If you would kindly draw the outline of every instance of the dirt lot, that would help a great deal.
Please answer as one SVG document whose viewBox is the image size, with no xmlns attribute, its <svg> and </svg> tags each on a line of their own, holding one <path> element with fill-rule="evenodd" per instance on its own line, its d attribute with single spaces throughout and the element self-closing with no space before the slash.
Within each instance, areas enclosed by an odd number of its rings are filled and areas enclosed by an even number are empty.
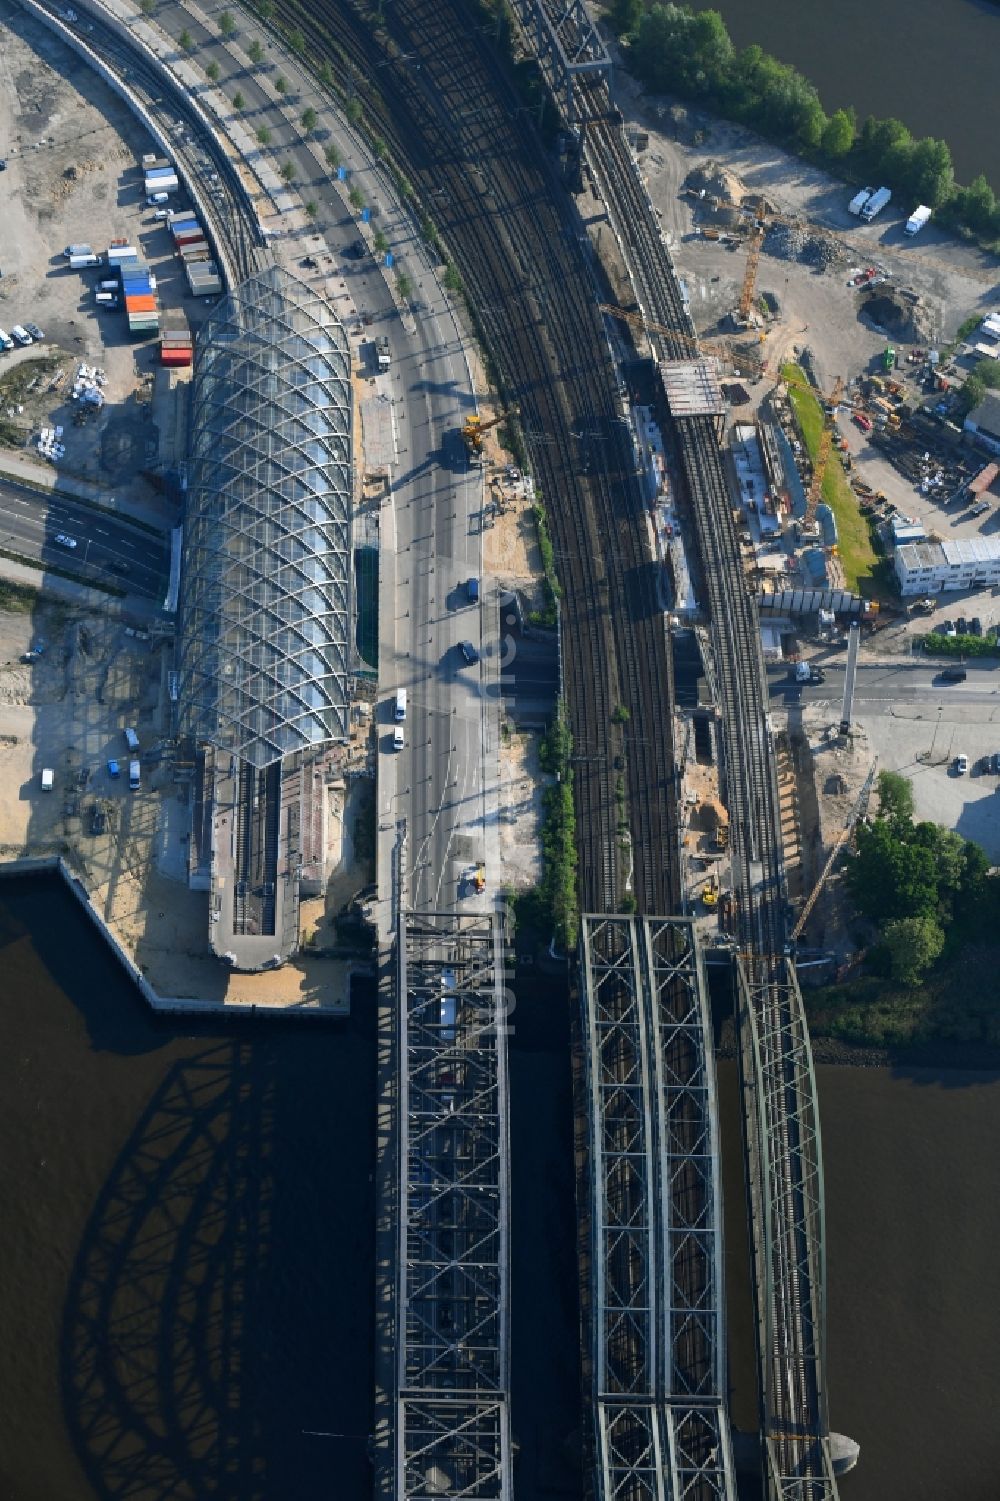
<svg viewBox="0 0 1000 1501">
<path fill-rule="evenodd" d="M 59 466 L 62 472 L 120 489 L 141 499 L 150 493 L 139 472 L 158 462 L 161 426 L 171 427 L 166 380 L 159 380 L 154 411 L 149 408 L 159 351 L 155 339 L 132 341 L 121 310 L 98 310 L 93 298 L 106 267 L 73 272 L 62 254 L 68 243 L 87 243 L 102 254 L 113 237 L 126 237 L 155 271 L 161 307 L 182 306 L 195 325 L 209 310 L 185 294 L 186 286 L 166 229 L 146 206 L 138 158 L 154 144 L 120 100 L 38 23 L 0 0 L 0 150 L 8 164 L 0 179 L 3 212 L 0 216 L 0 323 L 8 332 L 15 322 L 35 321 L 47 336 L 43 346 L 0 356 L 0 372 L 41 355 L 55 363 L 41 386 L 28 400 L 6 401 L 2 414 L 8 444 L 26 441 L 40 425 L 62 425 L 66 453 Z M 106 372 L 106 407 L 82 426 L 73 425 L 80 407 L 67 396 L 72 375 L 81 360 Z M 47 381 L 61 378 L 54 392 Z"/>
</svg>

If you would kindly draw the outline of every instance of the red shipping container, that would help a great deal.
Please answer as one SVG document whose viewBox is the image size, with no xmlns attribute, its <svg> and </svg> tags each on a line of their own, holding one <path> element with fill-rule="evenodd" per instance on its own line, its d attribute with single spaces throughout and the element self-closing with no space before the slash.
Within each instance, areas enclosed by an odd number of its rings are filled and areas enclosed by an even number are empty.
<svg viewBox="0 0 1000 1501">
<path fill-rule="evenodd" d="M 161 348 L 161 365 L 175 367 L 186 367 L 192 365 L 192 350 L 188 348 Z"/>
</svg>

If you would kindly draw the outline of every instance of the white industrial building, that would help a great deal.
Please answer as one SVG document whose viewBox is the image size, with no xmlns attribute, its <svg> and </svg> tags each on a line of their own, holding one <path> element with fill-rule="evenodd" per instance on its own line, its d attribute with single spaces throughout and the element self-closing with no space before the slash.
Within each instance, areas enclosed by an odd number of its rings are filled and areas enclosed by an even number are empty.
<svg viewBox="0 0 1000 1501">
<path fill-rule="evenodd" d="M 980 403 L 966 417 L 964 425 L 966 431 L 970 433 L 986 448 L 992 452 L 1000 454 L 1000 394 L 990 391 Z"/>
<path fill-rule="evenodd" d="M 937 542 L 922 542 L 903 545 L 896 550 L 895 565 L 902 596 L 925 595 L 983 588 L 1000 584 L 1000 538 L 977 537 Z"/>
</svg>

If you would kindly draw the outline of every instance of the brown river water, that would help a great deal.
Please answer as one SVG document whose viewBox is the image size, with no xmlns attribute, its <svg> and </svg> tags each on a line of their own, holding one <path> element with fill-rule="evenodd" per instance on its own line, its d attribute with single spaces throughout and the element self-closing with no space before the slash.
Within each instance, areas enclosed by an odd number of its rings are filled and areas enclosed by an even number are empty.
<svg viewBox="0 0 1000 1501">
<path fill-rule="evenodd" d="M 981 171 L 1000 192 L 1000 109 L 998 105 L 998 68 L 1000 64 L 1000 6 L 980 0 L 842 0 L 836 6 L 787 0 L 696 0 L 695 8 L 719 10 L 738 48 L 754 43 L 794 66 L 815 84 L 827 111 L 854 105 L 860 120 L 869 114 L 900 117 L 914 134 L 944 138 L 951 147 L 958 181 L 968 182 Z"/>
<path fill-rule="evenodd" d="M 372 1493 L 366 1445 L 372 1419 L 374 1025 L 372 994 L 358 996 L 350 1023 L 213 1025 L 154 1021 L 72 902 L 54 882 L 2 882 L 0 900 L 0 1501 L 309 1501 L 320 1495 L 363 1501 Z M 992 1416 L 1000 1380 L 1000 1073 L 821 1067 L 819 1077 L 827 1186 L 831 1422 L 861 1443 L 861 1464 L 842 1484 L 843 1501 L 994 1501 L 1000 1491 L 1000 1431 Z M 569 1024 L 564 995 L 552 984 L 519 993 L 511 1055 L 513 1418 L 519 1448 L 515 1501 L 581 1496 L 579 1370 Z M 755 1416 L 735 1069 L 720 1065 L 727 1204 L 727 1262 L 734 1420 L 751 1427 Z"/>
</svg>

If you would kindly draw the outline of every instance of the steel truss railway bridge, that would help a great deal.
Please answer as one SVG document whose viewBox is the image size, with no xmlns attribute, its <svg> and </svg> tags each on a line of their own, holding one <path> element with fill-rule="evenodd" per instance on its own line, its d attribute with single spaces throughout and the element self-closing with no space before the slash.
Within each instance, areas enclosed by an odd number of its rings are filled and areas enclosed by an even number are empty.
<svg viewBox="0 0 1000 1501">
<path fill-rule="evenodd" d="M 746 587 L 713 413 L 670 411 L 710 615 L 714 678 L 719 685 L 724 781 L 732 815 L 734 883 L 738 905 L 737 981 L 741 1075 L 750 1190 L 763 1470 L 770 1501 L 833 1501 L 837 1494 L 825 1385 L 825 1282 L 822 1166 L 816 1089 L 804 1009 L 787 943 L 787 911 L 774 756 L 756 611 Z M 616 235 L 639 308 L 649 324 L 676 330 L 676 336 L 648 333 L 661 370 L 680 360 L 689 364 L 694 328 L 653 209 L 609 94 L 610 62 L 581 5 L 552 0 L 513 0 L 525 36 L 545 39 L 535 50 L 543 76 L 567 123 L 581 133 L 583 154 Z M 599 1477 L 604 1500 L 660 1494 L 636 1484 L 617 1492 L 606 1467 Z M 591 1074 L 600 1072 L 599 1037 L 590 1032 Z M 670 1495 L 715 1494 L 704 1486 L 694 1492 L 674 1487 Z"/>
</svg>

